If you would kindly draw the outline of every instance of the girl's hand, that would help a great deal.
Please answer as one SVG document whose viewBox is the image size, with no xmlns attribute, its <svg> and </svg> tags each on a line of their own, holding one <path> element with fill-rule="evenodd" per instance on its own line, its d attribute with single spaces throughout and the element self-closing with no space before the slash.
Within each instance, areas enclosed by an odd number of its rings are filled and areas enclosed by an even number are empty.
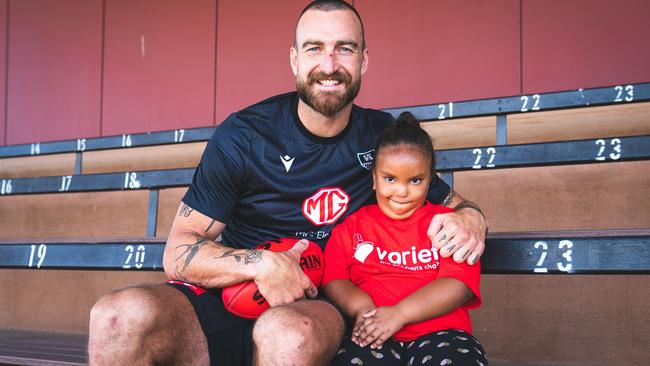
<svg viewBox="0 0 650 366">
<path fill-rule="evenodd" d="M 353 330 L 353 341 L 362 347 L 369 345 L 374 349 L 381 348 L 384 342 L 388 339 L 405 325 L 405 321 L 403 316 L 396 306 L 388 306 L 386 307 L 380 307 L 362 315 L 363 321 L 356 324 Z"/>
<path fill-rule="evenodd" d="M 351 340 L 357 344 L 359 344 L 357 334 L 358 336 L 358 330 L 361 326 L 367 319 L 368 318 L 364 317 L 366 314 L 370 314 L 378 308 L 371 307 L 370 308 L 360 309 L 355 318 L 355 322 L 352 333 Z"/>
</svg>

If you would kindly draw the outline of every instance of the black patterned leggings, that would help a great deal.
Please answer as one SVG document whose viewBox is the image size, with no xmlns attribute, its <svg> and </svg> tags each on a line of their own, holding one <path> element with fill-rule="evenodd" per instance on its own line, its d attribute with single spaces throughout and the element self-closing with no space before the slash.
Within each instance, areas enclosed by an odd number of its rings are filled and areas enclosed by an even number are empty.
<svg viewBox="0 0 650 366">
<path fill-rule="evenodd" d="M 379 366 L 450 365 L 470 365 L 475 366 L 488 365 L 486 355 L 480 343 L 471 335 L 463 331 L 449 329 L 428 334 L 410 342 L 400 342 L 390 339 L 383 344 L 382 349 L 372 349 L 368 346 L 362 348 L 351 341 L 348 334 L 344 339 L 338 353 L 331 362 L 332 366 L 344 366 L 356 365 Z"/>
</svg>

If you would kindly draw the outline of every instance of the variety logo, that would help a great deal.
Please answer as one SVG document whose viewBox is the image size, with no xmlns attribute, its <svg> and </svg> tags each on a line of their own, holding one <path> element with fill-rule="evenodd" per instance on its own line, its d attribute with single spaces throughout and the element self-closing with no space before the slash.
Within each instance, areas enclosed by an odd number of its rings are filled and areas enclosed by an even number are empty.
<svg viewBox="0 0 650 366">
<path fill-rule="evenodd" d="M 356 244 L 355 249 L 354 258 L 358 260 L 359 262 L 364 263 L 366 259 L 372 252 L 374 247 L 374 243 L 367 241 L 363 241 L 361 234 L 356 234 L 352 237 Z"/>
<path fill-rule="evenodd" d="M 397 266 L 410 266 L 429 263 L 433 261 L 439 261 L 439 256 L 437 250 L 435 247 L 417 250 L 416 246 L 411 246 L 410 250 L 398 251 L 389 252 L 378 247 L 376 249 L 379 260 L 383 262 L 387 260 L 390 263 Z"/>
<path fill-rule="evenodd" d="M 350 199 L 349 195 L 340 188 L 321 188 L 312 196 L 304 200 L 302 208 L 303 214 L 312 224 L 320 226 L 321 225 L 331 224 L 335 222 L 347 211 Z"/>
<path fill-rule="evenodd" d="M 439 255 L 436 247 L 418 249 L 416 246 L 410 246 L 410 248 L 400 251 L 388 251 L 383 249 L 379 246 L 370 241 L 362 239 L 361 234 L 355 233 L 352 239 L 354 246 L 354 258 L 364 264 L 371 255 L 380 263 L 398 267 L 414 271 L 437 269 L 439 262 Z"/>
<path fill-rule="evenodd" d="M 357 157 L 359 162 L 362 167 L 368 170 L 371 170 L 374 159 L 374 153 L 375 149 L 373 149 L 366 152 L 358 153 L 357 152 Z"/>
</svg>

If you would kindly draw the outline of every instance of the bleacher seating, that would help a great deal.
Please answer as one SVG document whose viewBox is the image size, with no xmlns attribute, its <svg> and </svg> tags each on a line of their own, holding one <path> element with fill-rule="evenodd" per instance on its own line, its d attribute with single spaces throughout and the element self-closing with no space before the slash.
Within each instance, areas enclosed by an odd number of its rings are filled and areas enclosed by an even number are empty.
<svg viewBox="0 0 650 366">
<path fill-rule="evenodd" d="M 126 271 L 161 271 L 164 229 L 173 215 L 168 208 L 162 216 L 160 192 L 168 188 L 184 187 L 190 184 L 197 157 L 151 170 L 95 170 L 85 168 L 88 154 L 105 151 L 118 152 L 205 142 L 215 128 L 200 128 L 150 133 L 28 144 L 0 147 L 0 163 L 12 160 L 11 167 L 20 166 L 15 160 L 65 156 L 64 174 L 43 174 L 28 176 L 0 168 L 0 196 L 0 204 L 10 196 L 33 195 L 47 199 L 76 192 L 89 195 L 112 191 L 145 191 L 135 199 L 125 199 L 138 207 L 127 214 L 146 224 L 146 230 L 119 238 L 111 238 L 104 235 L 59 238 L 0 237 L 0 269 Z M 623 134 L 583 134 L 582 138 L 544 137 L 538 140 L 512 135 L 512 121 L 523 115 L 554 113 L 547 111 L 575 109 L 583 115 L 598 108 L 618 108 L 635 103 L 650 101 L 650 83 L 569 91 L 391 109 L 387 111 L 395 116 L 407 109 L 426 122 L 422 124 L 437 142 L 435 126 L 467 123 L 472 130 L 476 121 L 487 116 L 495 120 L 492 137 L 470 145 L 451 145 L 436 151 L 437 168 L 443 178 L 452 185 L 459 179 L 455 175 L 490 171 L 558 166 L 583 166 L 607 163 L 617 164 L 650 159 L 650 128 L 628 131 Z M 580 276 L 599 275 L 635 276 L 650 273 L 650 224 L 645 227 L 624 226 L 595 230 L 575 229 L 569 221 L 563 230 L 542 228 L 532 231 L 493 232 L 489 235 L 486 252 L 482 259 L 483 273 L 500 276 L 513 274 L 538 276 L 546 274 Z M 58 359 L 48 351 L 39 357 L 36 350 L 42 346 L 48 350 L 48 341 L 32 346 L 33 354 L 18 356 L 10 349 L 21 348 L 19 339 L 33 339 L 33 334 L 8 330 L 0 333 L 0 363 L 29 364 L 37 357 L 78 365 L 79 359 Z M 519 356 L 507 357 L 507 345 L 502 345 L 493 364 L 509 364 Z M 480 327 L 490 322 L 481 315 L 476 331 L 480 340 L 491 334 Z M 175 191 L 173 198 L 165 197 L 167 208 L 178 203 L 179 193 Z M 65 336 L 42 331 L 43 339 L 58 339 Z M 543 363 L 556 364 L 551 354 Z M 452 132 L 452 136 L 441 140 L 461 140 Z M 0 206 L 0 215 L 9 210 L 8 206 Z M 502 334 L 496 334 L 495 339 L 508 339 Z M 83 338 L 72 336 L 77 345 Z M 489 310 L 485 316 L 492 315 L 498 310 Z M 486 340 L 486 349 L 490 351 L 490 341 Z M 31 173 L 39 169 L 24 168 Z M 480 202 L 480 197 L 467 196 Z M 200 148 L 191 151 L 195 156 Z"/>
</svg>

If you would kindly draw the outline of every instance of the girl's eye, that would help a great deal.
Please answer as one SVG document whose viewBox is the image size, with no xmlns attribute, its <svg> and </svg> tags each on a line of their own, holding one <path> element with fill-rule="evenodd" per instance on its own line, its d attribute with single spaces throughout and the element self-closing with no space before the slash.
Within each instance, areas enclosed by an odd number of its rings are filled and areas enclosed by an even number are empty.
<svg viewBox="0 0 650 366">
<path fill-rule="evenodd" d="M 383 179 L 387 182 L 391 183 L 395 181 L 394 177 L 386 177 Z"/>
<path fill-rule="evenodd" d="M 421 178 L 413 178 L 412 180 L 411 178 L 411 183 L 414 184 L 419 184 L 423 181 L 422 180 Z"/>
</svg>

